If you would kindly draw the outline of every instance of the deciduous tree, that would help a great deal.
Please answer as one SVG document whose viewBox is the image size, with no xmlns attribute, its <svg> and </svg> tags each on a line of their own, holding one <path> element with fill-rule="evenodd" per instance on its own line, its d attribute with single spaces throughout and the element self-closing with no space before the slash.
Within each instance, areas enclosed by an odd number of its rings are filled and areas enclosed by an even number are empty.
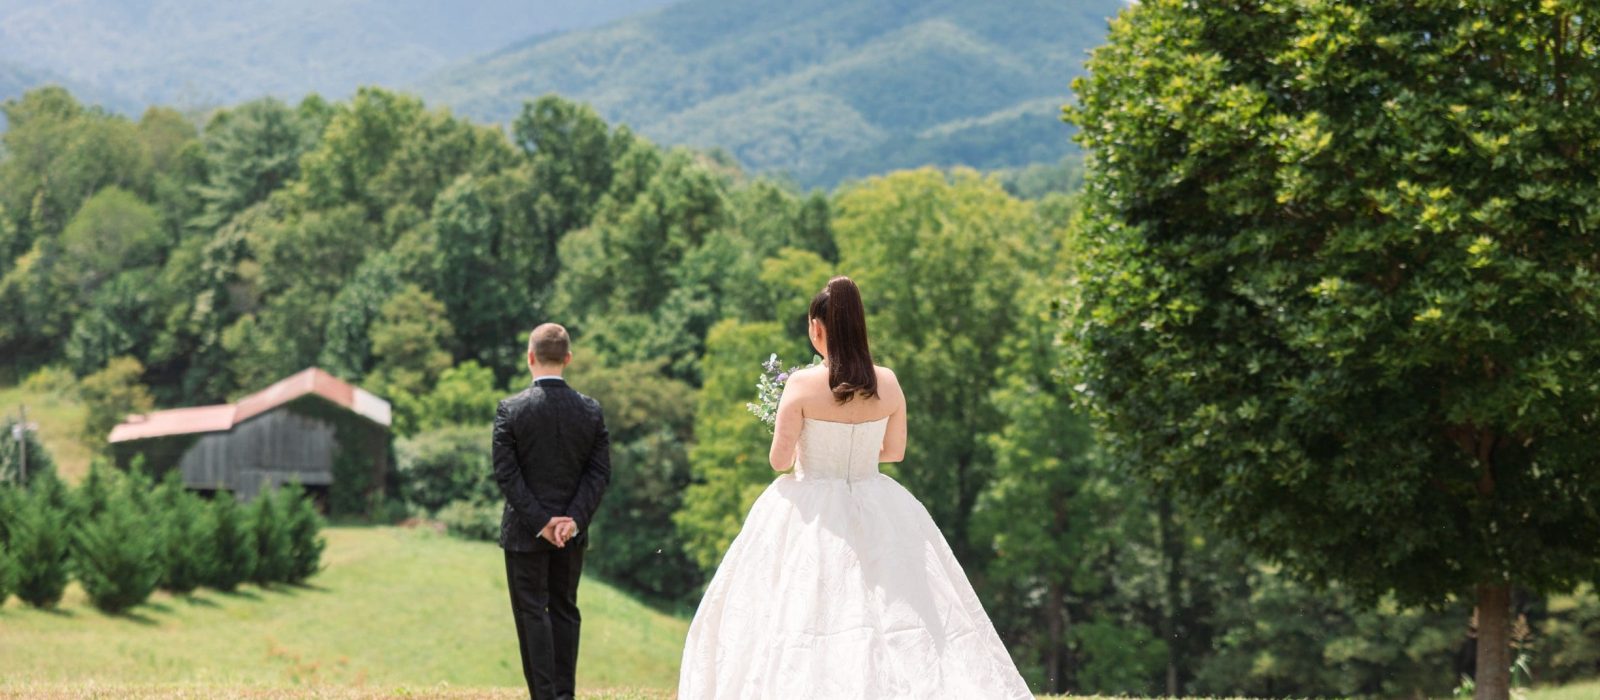
<svg viewBox="0 0 1600 700">
<path fill-rule="evenodd" d="M 1511 590 L 1558 591 L 1600 574 L 1600 518 L 1590 506 L 1600 495 L 1593 454 L 1594 421 L 1600 413 L 1600 251 L 1593 234 L 1599 224 L 1600 72 L 1592 11 L 1557 2 L 1192 3 L 1152 0 L 1126 9 L 1076 85 L 1080 103 L 1067 110 L 1089 152 L 1086 227 L 1070 333 L 1073 373 L 1123 461 L 1155 483 L 1171 485 L 1187 504 L 1256 551 L 1318 581 L 1339 581 L 1370 599 L 1391 589 L 1406 603 L 1468 597 L 1478 608 L 1477 695 L 1482 700 L 1507 698 Z"/>
</svg>

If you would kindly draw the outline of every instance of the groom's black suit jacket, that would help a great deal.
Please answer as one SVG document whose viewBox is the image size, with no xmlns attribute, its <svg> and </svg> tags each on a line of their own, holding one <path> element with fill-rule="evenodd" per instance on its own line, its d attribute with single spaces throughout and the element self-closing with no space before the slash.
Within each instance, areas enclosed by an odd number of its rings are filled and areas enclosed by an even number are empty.
<svg viewBox="0 0 1600 700">
<path fill-rule="evenodd" d="M 609 437 L 598 402 L 572 389 L 561 379 L 546 379 L 499 403 L 493 431 L 493 474 L 507 502 L 502 515 L 500 546 L 507 551 L 528 552 L 554 550 L 554 545 L 536 536 L 552 516 L 573 517 L 580 531 L 567 546 L 586 546 L 590 522 L 610 481 Z"/>
</svg>

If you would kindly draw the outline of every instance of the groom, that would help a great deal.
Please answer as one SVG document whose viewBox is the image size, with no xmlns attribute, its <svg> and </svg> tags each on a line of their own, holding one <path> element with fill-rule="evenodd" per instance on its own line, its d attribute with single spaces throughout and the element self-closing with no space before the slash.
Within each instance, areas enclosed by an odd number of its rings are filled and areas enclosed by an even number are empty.
<svg viewBox="0 0 1600 700">
<path fill-rule="evenodd" d="M 568 387 L 561 374 L 571 359 L 568 334 L 561 325 L 546 323 L 535 328 L 529 336 L 528 361 L 534 380 L 529 388 L 499 403 L 493 431 L 493 474 L 506 500 L 499 543 L 505 553 L 506 569 L 523 670 L 533 700 L 571 700 L 574 696 L 580 620 L 576 598 L 588 528 L 610 479 L 609 437 L 598 402 Z"/>
</svg>

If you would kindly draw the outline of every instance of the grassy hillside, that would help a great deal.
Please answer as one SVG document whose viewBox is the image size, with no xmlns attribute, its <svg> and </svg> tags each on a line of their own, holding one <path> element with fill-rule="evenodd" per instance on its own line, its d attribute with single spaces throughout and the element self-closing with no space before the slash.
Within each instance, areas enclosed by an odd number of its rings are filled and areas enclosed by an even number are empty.
<svg viewBox="0 0 1600 700">
<path fill-rule="evenodd" d="M 25 406 L 29 422 L 38 424 L 38 436 L 56 463 L 59 475 L 69 483 L 75 483 L 87 473 L 92 451 L 80 440 L 79 430 L 84 421 L 85 409 L 74 399 L 61 392 L 12 386 L 0 389 L 0 414 L 13 420 L 19 415 L 19 408 Z"/>
<path fill-rule="evenodd" d="M 522 684 L 500 550 L 491 544 L 465 542 L 429 532 L 391 528 L 333 528 L 328 531 L 327 570 L 312 579 L 310 587 L 267 590 L 247 588 L 231 596 L 208 591 L 187 599 L 160 595 L 125 617 L 108 617 L 90 608 L 74 584 L 59 612 L 38 611 L 11 600 L 0 611 L 0 676 L 15 689 L 22 684 L 152 684 L 187 684 L 289 687 L 325 684 L 371 688 L 456 686 L 513 687 Z M 579 591 L 585 619 L 578 684 L 586 689 L 674 686 L 687 621 L 657 612 L 600 582 L 588 578 Z"/>
<path fill-rule="evenodd" d="M 863 2 L 856 0 L 685 0 L 663 10 L 599 28 L 532 40 L 432 76 L 421 85 L 424 93 L 475 117 L 503 121 L 514 115 L 523 100 L 551 91 L 591 102 L 606 116 L 664 142 L 727 148 L 750 168 L 790 172 L 805 184 L 828 184 L 844 178 L 930 163 L 995 167 L 1056 160 L 1073 148 L 1058 112 L 1089 48 L 1101 42 L 1107 19 L 1124 6 L 1123 0 L 965 2 L 954 0 Z"/>
<path fill-rule="evenodd" d="M 14 0 L 0 3 L 0 59 L 62 76 L 75 83 L 125 97 L 134 112 L 151 103 L 194 105 L 233 103 L 266 94 L 297 98 L 310 91 L 339 97 L 361 84 L 393 85 L 530 35 L 592 26 L 663 5 L 671 0 L 544 0 L 534 5 L 518 0 L 477 0 L 471 3 L 442 3 L 429 0 L 283 0 L 267 3 L 216 3 L 197 0 Z"/>
</svg>

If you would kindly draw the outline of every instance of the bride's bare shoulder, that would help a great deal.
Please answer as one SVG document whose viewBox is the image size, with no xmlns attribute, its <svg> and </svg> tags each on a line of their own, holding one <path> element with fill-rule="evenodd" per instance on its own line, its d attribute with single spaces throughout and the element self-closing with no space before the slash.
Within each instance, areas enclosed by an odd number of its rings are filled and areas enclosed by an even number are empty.
<svg viewBox="0 0 1600 700">
<path fill-rule="evenodd" d="M 827 367 L 819 364 L 797 370 L 792 374 L 793 378 L 806 379 L 814 380 L 818 378 L 827 378 Z"/>
<path fill-rule="evenodd" d="M 795 371 L 787 380 L 789 385 L 804 388 L 814 388 L 820 384 L 825 386 L 827 381 L 827 373 L 826 368 L 819 365 Z"/>
<path fill-rule="evenodd" d="M 901 391 L 900 383 L 897 376 L 892 369 L 882 366 L 875 366 L 880 393 L 888 392 L 898 395 Z"/>
</svg>

